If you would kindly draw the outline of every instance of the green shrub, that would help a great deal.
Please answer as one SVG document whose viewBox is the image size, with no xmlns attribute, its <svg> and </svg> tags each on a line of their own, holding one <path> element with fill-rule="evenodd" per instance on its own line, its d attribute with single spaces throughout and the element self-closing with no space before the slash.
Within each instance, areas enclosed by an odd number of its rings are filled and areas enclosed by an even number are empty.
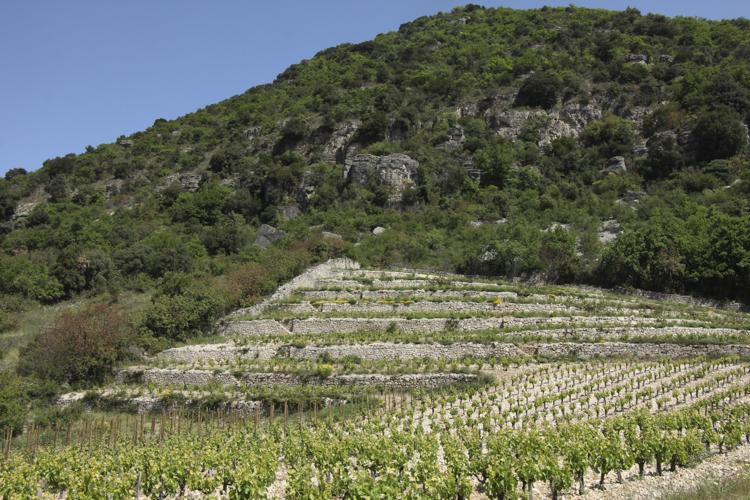
<svg viewBox="0 0 750 500">
<path fill-rule="evenodd" d="M 23 380 L 11 372 L 0 372 L 0 429 L 13 428 L 13 434 L 18 435 L 22 432 L 24 421 L 26 420 L 28 412 L 26 408 L 28 397 Z"/>
</svg>

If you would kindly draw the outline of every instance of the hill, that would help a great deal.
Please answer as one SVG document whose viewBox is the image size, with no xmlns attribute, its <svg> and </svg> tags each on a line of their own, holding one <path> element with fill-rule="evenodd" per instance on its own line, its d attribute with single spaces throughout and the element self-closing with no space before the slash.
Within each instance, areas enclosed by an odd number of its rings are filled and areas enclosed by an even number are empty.
<svg viewBox="0 0 750 500">
<path fill-rule="evenodd" d="M 743 423 L 748 312 L 738 301 L 750 301 L 750 170 L 747 157 L 750 116 L 750 20 L 710 21 L 571 7 L 521 11 L 468 5 L 406 24 L 369 42 L 329 48 L 285 70 L 275 81 L 171 121 L 158 119 L 146 130 L 94 148 L 48 160 L 37 172 L 11 171 L 0 182 L 0 383 L 0 427 L 44 425 L 77 420 L 85 407 L 103 418 L 130 412 L 177 410 L 170 422 L 202 423 L 203 413 L 186 417 L 183 411 L 229 411 L 228 422 L 248 424 L 248 414 L 273 425 L 272 411 L 292 402 L 317 430 L 317 405 L 346 407 L 367 421 L 363 434 L 386 432 L 368 410 L 383 406 L 390 432 L 426 417 L 427 406 L 406 406 L 409 394 L 426 395 L 418 379 L 436 390 L 450 380 L 454 392 L 430 406 L 435 424 L 452 430 L 460 420 L 475 433 L 481 419 L 494 429 L 546 422 L 582 409 L 579 393 L 593 389 L 575 370 L 596 372 L 596 410 L 637 419 L 637 410 L 675 410 L 653 427 L 673 437 L 670 417 L 689 418 L 711 447 L 736 434 L 729 411 L 711 416 L 710 431 L 696 415 L 726 398 Z M 527 385 L 504 392 L 491 377 L 505 380 L 497 366 L 521 370 L 509 381 Z M 167 421 L 153 418 L 148 443 L 163 444 Z M 401 400 L 360 388 L 401 387 Z M 540 396 L 535 381 L 543 378 L 559 392 Z M 634 386 L 653 389 L 635 400 L 623 398 Z M 429 439 L 424 444 L 444 454 L 446 445 Z M 592 421 L 591 411 L 574 414 L 578 423 Z M 634 356 L 658 360 L 633 363 L 618 360 Z M 455 460 L 472 446 L 457 442 Z M 455 492 L 468 479 L 456 471 Z M 482 405 L 507 398 L 507 408 Z M 652 437 L 644 422 L 627 421 Z M 529 484 L 543 479 L 514 476 Z M 601 366 L 590 357 L 610 358 Z"/>
</svg>

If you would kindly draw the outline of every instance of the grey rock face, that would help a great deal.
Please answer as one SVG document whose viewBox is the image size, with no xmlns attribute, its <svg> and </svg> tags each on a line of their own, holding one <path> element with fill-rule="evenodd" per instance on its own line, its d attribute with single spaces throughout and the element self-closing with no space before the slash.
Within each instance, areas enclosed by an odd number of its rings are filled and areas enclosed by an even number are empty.
<svg viewBox="0 0 750 500">
<path fill-rule="evenodd" d="M 489 126 L 496 130 L 497 135 L 516 141 L 520 137 L 522 125 L 531 118 L 549 117 L 549 125 L 541 128 L 539 146 L 545 146 L 555 139 L 564 136 L 579 137 L 589 123 L 601 120 L 603 115 L 601 110 L 593 105 L 570 104 L 559 110 L 488 110 L 485 114 L 485 120 Z"/>
<path fill-rule="evenodd" d="M 362 186 L 368 182 L 370 175 L 377 175 L 377 186 L 391 186 L 398 190 L 402 189 L 407 182 L 418 183 L 418 162 L 403 154 L 394 154 L 388 156 L 358 155 L 346 160 L 343 172 L 344 179 L 350 178 L 356 184 Z"/>
<path fill-rule="evenodd" d="M 199 189 L 200 181 L 200 175 L 196 174 L 179 175 L 175 174 L 164 178 L 164 185 L 157 188 L 158 192 L 175 182 L 179 182 L 184 189 L 192 193 Z"/>
<path fill-rule="evenodd" d="M 644 141 L 640 143 L 635 145 L 634 144 L 633 154 L 635 158 L 638 158 L 647 156 L 648 152 L 647 141 Z"/>
<path fill-rule="evenodd" d="M 342 236 L 335 233 L 334 233 L 323 231 L 322 234 L 323 237 L 326 238 L 342 239 Z"/>
<path fill-rule="evenodd" d="M 133 141 L 131 140 L 122 140 L 120 141 L 119 142 L 120 146 L 127 147 L 133 146 Z"/>
<path fill-rule="evenodd" d="M 671 65 L 672 64 L 674 59 L 673 56 L 667 54 L 663 54 L 658 56 L 657 61 L 661 63 L 665 63 L 669 65 Z"/>
<path fill-rule="evenodd" d="M 620 156 L 616 156 L 608 159 L 605 168 L 600 171 L 600 173 L 605 174 L 612 173 L 616 174 L 622 171 L 627 171 L 624 157 Z"/>
<path fill-rule="evenodd" d="M 261 131 L 261 127 L 252 127 L 243 131 L 247 138 L 251 140 L 255 137 L 260 135 Z"/>
<path fill-rule="evenodd" d="M 387 230 L 385 228 L 381 227 L 376 227 L 372 232 L 373 235 L 378 235 L 383 233 Z"/>
<path fill-rule="evenodd" d="M 294 206 L 279 206 L 278 209 L 279 215 L 285 219 L 290 219 L 296 217 L 300 212 L 299 208 Z"/>
<path fill-rule="evenodd" d="M 347 146 L 350 140 L 354 135 L 361 124 L 361 121 L 352 121 L 337 124 L 325 144 L 322 154 L 323 160 L 329 163 L 343 163 L 346 156 Z"/>
<path fill-rule="evenodd" d="M 275 240 L 286 237 L 287 235 L 284 231 L 274 228 L 266 224 L 263 224 L 257 237 L 254 242 L 254 244 L 259 246 L 264 249 L 273 243 Z"/>
<path fill-rule="evenodd" d="M 16 206 L 15 211 L 12 217 L 14 221 L 20 218 L 29 216 L 34 208 L 38 203 L 26 203 L 24 204 L 20 204 Z"/>
<path fill-rule="evenodd" d="M 600 242 L 606 245 L 610 243 L 616 239 L 618 234 L 622 233 L 623 231 L 622 227 L 619 222 L 615 219 L 609 219 L 611 220 L 604 221 L 600 230 L 598 233 L 598 238 Z"/>
<path fill-rule="evenodd" d="M 643 54 L 630 54 L 624 57 L 627 62 L 639 64 L 646 64 L 647 60 L 647 56 Z"/>
<path fill-rule="evenodd" d="M 444 142 L 438 145 L 437 148 L 454 149 L 459 148 L 463 145 L 465 141 L 465 137 L 463 128 L 459 124 L 457 126 L 450 128 L 446 134 L 446 138 Z"/>
</svg>

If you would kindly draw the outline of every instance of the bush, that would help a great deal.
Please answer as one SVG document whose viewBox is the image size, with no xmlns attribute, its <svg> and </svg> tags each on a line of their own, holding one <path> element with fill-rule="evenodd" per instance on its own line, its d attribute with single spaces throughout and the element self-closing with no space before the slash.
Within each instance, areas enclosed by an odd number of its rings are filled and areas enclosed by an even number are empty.
<svg viewBox="0 0 750 500">
<path fill-rule="evenodd" d="M 747 141 L 747 132 L 740 122 L 739 117 L 732 109 L 726 106 L 719 106 L 715 110 L 704 113 L 698 118 L 692 134 L 698 146 L 698 162 L 709 162 L 716 159 L 725 159 L 738 154 Z"/>
<path fill-rule="evenodd" d="M 558 95 L 563 91 L 563 83 L 558 77 L 552 74 L 544 72 L 539 72 L 531 75 L 524 81 L 520 88 L 516 98 L 516 105 L 521 106 L 536 107 L 540 107 L 544 109 L 552 109 L 557 103 Z"/>
<path fill-rule="evenodd" d="M 27 413 L 26 406 L 28 401 L 28 397 L 23 380 L 11 372 L 0 372 L 0 429 L 13 428 L 13 436 L 23 433 L 23 425 L 27 417 Z"/>
<path fill-rule="evenodd" d="M 79 381 L 101 383 L 111 371 L 115 363 L 125 358 L 128 346 L 133 338 L 129 322 L 129 316 L 124 310 L 98 302 L 87 306 L 78 311 L 67 311 L 56 318 L 53 324 L 36 337 L 29 346 L 22 350 L 18 368 L 20 374 L 33 375 L 58 381 L 75 382 Z"/>
<path fill-rule="evenodd" d="M 213 287 L 207 279 L 195 280 L 189 276 L 181 274 L 167 273 L 158 286 L 151 299 L 151 304 L 145 308 L 140 319 L 140 328 L 145 332 L 157 337 L 163 337 L 177 341 L 184 341 L 201 335 L 211 327 L 222 312 L 226 310 L 225 298 L 218 289 Z"/>
</svg>

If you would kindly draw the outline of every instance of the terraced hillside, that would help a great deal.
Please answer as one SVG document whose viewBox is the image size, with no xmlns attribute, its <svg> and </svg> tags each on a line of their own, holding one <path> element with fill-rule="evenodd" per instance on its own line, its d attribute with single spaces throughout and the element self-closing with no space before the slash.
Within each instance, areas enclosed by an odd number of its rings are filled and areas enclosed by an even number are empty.
<svg viewBox="0 0 750 500">
<path fill-rule="evenodd" d="M 650 498 L 659 488 L 676 489 L 737 472 L 735 461 L 750 456 L 750 318 L 741 306 L 680 297 L 647 297 L 604 290 L 567 287 L 533 287 L 517 283 L 418 272 L 365 270 L 352 260 L 340 259 L 317 266 L 286 285 L 261 304 L 225 317 L 215 328 L 217 343 L 171 348 L 117 373 L 116 384 L 101 393 L 71 394 L 59 401 L 62 406 L 82 398 L 92 408 L 115 408 L 142 416 L 81 424 L 58 443 L 58 428 L 32 429 L 26 448 L 8 456 L 0 472 L 7 484 L 36 485 L 42 495 L 76 491 L 75 479 L 85 471 L 72 457 L 96 456 L 105 472 L 126 463 L 121 498 L 132 496 L 136 484 L 147 495 L 243 498 L 361 498 L 376 491 L 376 498 L 515 498 L 522 492 L 533 498 L 575 497 L 589 489 L 587 498 Z M 89 479 L 92 486 L 111 493 L 115 488 L 106 474 Z"/>
</svg>

